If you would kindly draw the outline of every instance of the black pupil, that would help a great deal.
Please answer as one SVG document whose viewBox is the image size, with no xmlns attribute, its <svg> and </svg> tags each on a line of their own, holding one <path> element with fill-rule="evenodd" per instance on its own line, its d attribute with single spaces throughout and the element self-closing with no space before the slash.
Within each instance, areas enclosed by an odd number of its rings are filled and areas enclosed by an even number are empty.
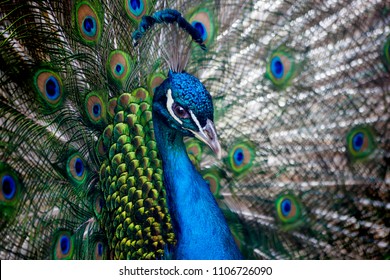
<svg viewBox="0 0 390 280">
<path fill-rule="evenodd" d="M 179 105 L 176 109 L 177 114 L 181 116 L 183 116 L 185 114 L 185 110 L 181 107 Z"/>
<path fill-rule="evenodd" d="M 103 246 L 100 242 L 98 245 L 98 255 L 101 256 L 102 256 L 103 252 Z"/>
<path fill-rule="evenodd" d="M 10 195 L 12 192 L 11 184 L 10 180 L 6 179 L 3 182 L 3 193 L 6 195 Z"/>
<path fill-rule="evenodd" d="M 363 145 L 363 139 L 362 135 L 358 134 L 355 138 L 355 143 L 357 147 L 359 147 Z"/>
<path fill-rule="evenodd" d="M 202 36 L 204 35 L 205 31 L 203 24 L 199 22 L 196 22 L 194 25 L 195 29 L 197 29 L 201 35 Z"/>
<path fill-rule="evenodd" d="M 121 71 L 122 67 L 119 63 L 117 66 L 116 64 L 116 71 L 119 73 Z"/>
<path fill-rule="evenodd" d="M 79 160 L 77 160 L 75 166 L 76 171 L 78 174 L 81 173 L 82 169 L 82 162 Z"/>
<path fill-rule="evenodd" d="M 93 111 L 95 115 L 98 115 L 100 112 L 100 106 L 97 104 L 93 106 Z"/>
<path fill-rule="evenodd" d="M 87 32 L 91 32 L 91 31 L 94 27 L 94 23 L 92 19 L 90 18 L 86 18 L 84 21 L 84 27 Z"/>
<path fill-rule="evenodd" d="M 287 200 L 284 204 L 284 208 L 283 206 L 284 210 L 284 212 L 288 213 L 288 211 L 289 213 L 291 209 L 291 205 Z"/>
<path fill-rule="evenodd" d="M 131 7 L 135 10 L 139 9 L 141 6 L 141 4 L 139 0 L 132 0 L 131 3 Z"/>
<path fill-rule="evenodd" d="M 276 74 L 281 74 L 282 72 L 283 66 L 281 62 L 282 61 L 276 61 L 275 64 L 275 70 Z"/>
<path fill-rule="evenodd" d="M 65 253 L 67 252 L 68 248 L 68 240 L 66 238 L 62 238 L 61 241 L 60 245 L 61 247 L 62 252 Z"/>
<path fill-rule="evenodd" d="M 243 153 L 241 152 L 240 151 L 237 155 L 237 159 L 238 161 L 242 161 L 244 157 Z"/>
<path fill-rule="evenodd" d="M 56 84 L 55 83 L 53 80 L 49 80 L 48 82 L 47 80 L 46 87 L 46 88 L 48 95 L 53 96 L 55 95 Z"/>
</svg>

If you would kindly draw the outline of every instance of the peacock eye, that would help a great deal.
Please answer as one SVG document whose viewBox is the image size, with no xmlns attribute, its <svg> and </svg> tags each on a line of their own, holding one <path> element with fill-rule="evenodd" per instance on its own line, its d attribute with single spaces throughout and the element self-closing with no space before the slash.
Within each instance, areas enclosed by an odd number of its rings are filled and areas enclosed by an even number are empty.
<svg viewBox="0 0 390 280">
<path fill-rule="evenodd" d="M 190 116 L 189 114 L 183 107 L 176 103 L 175 102 L 172 106 L 172 109 L 175 115 L 179 118 L 189 118 Z"/>
</svg>

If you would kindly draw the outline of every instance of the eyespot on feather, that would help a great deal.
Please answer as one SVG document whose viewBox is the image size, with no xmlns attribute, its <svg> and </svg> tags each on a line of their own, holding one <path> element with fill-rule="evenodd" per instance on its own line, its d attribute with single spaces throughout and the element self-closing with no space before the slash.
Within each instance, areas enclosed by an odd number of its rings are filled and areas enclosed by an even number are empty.
<svg viewBox="0 0 390 280">
<path fill-rule="evenodd" d="M 209 9 L 205 8 L 201 8 L 197 10 L 196 10 L 190 14 L 189 18 L 189 22 L 194 28 L 198 30 L 201 36 L 202 40 L 205 45 L 209 45 L 213 42 L 216 32 L 216 26 L 214 22 L 214 18 L 211 11 Z"/>
<path fill-rule="evenodd" d="M 95 92 L 91 92 L 86 96 L 85 103 L 85 108 L 88 118 L 91 122 L 92 123 L 96 125 L 104 124 L 106 119 L 106 109 L 107 111 L 106 104 L 107 103 L 104 99 L 101 94 Z"/>
<path fill-rule="evenodd" d="M 70 232 L 66 230 L 59 230 L 54 234 L 53 243 L 53 259 L 58 260 L 68 260 L 73 258 L 74 246 L 74 241 L 72 236 Z"/>
<path fill-rule="evenodd" d="M 198 140 L 190 140 L 185 143 L 186 147 L 187 153 L 193 155 L 195 158 L 198 163 L 201 159 L 202 157 L 202 147 Z"/>
<path fill-rule="evenodd" d="M 52 71 L 48 70 L 39 70 L 34 76 L 34 84 L 39 95 L 46 105 L 50 107 L 55 108 L 60 105 L 63 98 L 63 87 L 61 78 L 57 74 Z"/>
<path fill-rule="evenodd" d="M 252 167 L 255 156 L 255 153 L 254 148 L 252 144 L 248 142 L 243 142 L 235 145 L 231 148 L 226 159 L 228 167 L 237 175 L 243 174 L 249 170 Z"/>
<path fill-rule="evenodd" d="M 7 164 L 0 162 L 0 205 L 8 206 L 12 206 L 16 204 L 19 200 L 21 189 L 21 184 L 18 177 L 16 172 L 13 171 Z"/>
<path fill-rule="evenodd" d="M 302 212 L 301 206 L 296 197 L 290 194 L 286 194 L 288 195 L 281 195 L 276 199 L 275 204 L 278 219 L 284 224 L 291 226 L 295 224 L 300 220 Z"/>
<path fill-rule="evenodd" d="M 70 179 L 74 182 L 78 184 L 80 184 L 84 182 L 86 178 L 86 168 L 84 160 L 81 157 L 78 153 L 76 153 L 69 157 L 67 163 L 67 172 Z"/>
<path fill-rule="evenodd" d="M 117 83 L 118 83 L 123 86 L 129 77 L 132 70 L 132 60 L 129 54 L 119 50 L 115 50 L 117 51 L 112 51 L 109 56 L 107 63 L 107 70 L 111 78 Z"/>
<path fill-rule="evenodd" d="M 105 204 L 105 202 L 102 195 L 97 195 L 94 202 L 94 210 L 96 215 L 99 216 L 102 212 L 103 208 Z"/>
<path fill-rule="evenodd" d="M 103 242 L 99 241 L 95 243 L 94 258 L 96 260 L 101 260 L 105 259 L 106 251 L 106 247 Z"/>
<path fill-rule="evenodd" d="M 347 137 L 347 148 L 348 152 L 352 159 L 356 160 L 361 159 L 365 159 L 375 151 L 376 147 L 375 137 L 372 129 L 368 126 L 358 126 L 353 128 L 348 132 Z"/>
<path fill-rule="evenodd" d="M 75 6 L 75 15 L 74 15 L 78 32 L 80 36 L 86 44 L 94 44 L 98 42 L 101 36 L 101 22 L 97 14 L 95 9 L 86 1 L 82 1 Z"/>
<path fill-rule="evenodd" d="M 204 172 L 203 175 L 204 180 L 206 180 L 209 185 L 210 189 L 214 196 L 218 197 L 219 195 L 220 190 L 221 186 L 220 181 L 221 179 L 218 173 L 212 170 L 208 170 Z"/>
<path fill-rule="evenodd" d="M 142 21 L 141 20 L 143 16 L 144 16 L 151 5 L 150 1 L 144 0 L 123 0 L 124 2 L 124 6 L 126 13 L 130 19 L 136 22 Z"/>
<path fill-rule="evenodd" d="M 295 63 L 292 54 L 286 50 L 278 50 L 273 52 L 266 66 L 266 72 L 265 77 L 269 79 L 277 88 L 282 89 L 288 86 L 291 80 L 295 74 Z"/>
</svg>

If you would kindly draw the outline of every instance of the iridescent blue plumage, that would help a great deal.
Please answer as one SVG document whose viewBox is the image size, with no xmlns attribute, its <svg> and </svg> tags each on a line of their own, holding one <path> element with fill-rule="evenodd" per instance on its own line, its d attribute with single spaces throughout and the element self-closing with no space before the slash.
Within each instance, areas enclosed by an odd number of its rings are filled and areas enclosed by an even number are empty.
<svg viewBox="0 0 390 280">
<path fill-rule="evenodd" d="M 164 178 L 168 196 L 167 200 L 174 227 L 175 234 L 177 239 L 177 244 L 173 251 L 173 257 L 179 259 L 238 259 L 242 258 L 224 217 L 210 190 L 210 187 L 195 168 L 189 158 L 183 140 L 184 136 L 198 137 L 211 146 L 218 153 L 217 137 L 214 129 L 208 130 L 213 119 L 213 107 L 210 95 L 197 78 L 185 73 L 170 73 L 168 79 L 156 90 L 153 105 L 153 119 L 157 144 L 163 162 Z M 175 106 L 180 106 L 182 110 L 175 112 Z M 209 138 L 201 137 L 205 133 Z"/>
</svg>

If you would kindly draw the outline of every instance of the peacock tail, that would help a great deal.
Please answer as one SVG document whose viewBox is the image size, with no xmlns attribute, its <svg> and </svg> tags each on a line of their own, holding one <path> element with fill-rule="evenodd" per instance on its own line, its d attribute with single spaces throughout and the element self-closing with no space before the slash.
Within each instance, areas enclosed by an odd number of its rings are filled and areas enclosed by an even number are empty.
<svg viewBox="0 0 390 280">
<path fill-rule="evenodd" d="M 390 81 L 390 4 L 384 0 L 370 1 L 233 1 L 80 0 L 64 1 L 26 1 L 7 0 L 0 3 L 0 259 L 171 259 L 178 238 L 167 202 L 168 196 L 161 153 L 157 146 L 152 110 L 154 92 L 168 76 L 169 69 L 176 68 L 198 77 L 213 97 L 215 126 L 221 145 L 222 159 L 218 159 L 204 143 L 190 137 L 185 142 L 189 158 L 208 184 L 223 213 L 242 255 L 248 259 L 390 259 L 389 103 Z M 177 10 L 198 32 L 204 47 L 175 35 L 184 32 L 174 24 L 153 26 L 137 41 L 131 35 L 139 28 L 142 17 L 168 8 Z"/>
</svg>

